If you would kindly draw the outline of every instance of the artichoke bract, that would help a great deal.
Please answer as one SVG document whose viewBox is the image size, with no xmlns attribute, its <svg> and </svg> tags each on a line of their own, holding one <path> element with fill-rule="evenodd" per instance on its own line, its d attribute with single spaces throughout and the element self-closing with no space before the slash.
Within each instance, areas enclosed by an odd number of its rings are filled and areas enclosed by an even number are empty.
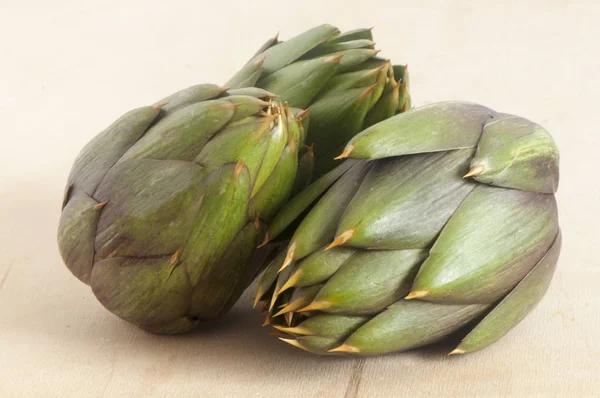
<svg viewBox="0 0 600 398">
<path fill-rule="evenodd" d="M 229 309 L 260 270 L 262 254 L 255 249 L 264 238 L 267 223 L 291 192 L 298 165 L 298 152 L 305 135 L 305 113 L 292 111 L 274 99 L 272 94 L 259 88 L 227 90 L 216 85 L 202 84 L 180 91 L 150 106 L 135 109 L 125 114 L 92 140 L 78 156 L 68 179 L 58 233 L 59 249 L 65 263 L 75 276 L 91 287 L 98 300 L 114 314 L 149 331 L 159 333 L 180 333 L 195 327 L 200 320 L 219 316 Z"/>
<path fill-rule="evenodd" d="M 277 36 L 267 41 L 256 54 L 225 86 L 234 88 L 250 86 L 260 87 L 276 94 L 291 106 L 303 109 L 310 109 L 311 125 L 306 142 L 314 146 L 314 166 L 301 168 L 300 174 L 306 175 L 305 180 L 314 179 L 339 164 L 334 158 L 350 139 L 366 127 L 388 118 L 411 107 L 408 83 L 409 78 L 406 66 L 394 65 L 388 60 L 377 57 L 379 50 L 375 49 L 371 29 L 359 29 L 343 33 L 332 25 L 321 25 L 283 42 L 278 41 Z"/>
<path fill-rule="evenodd" d="M 340 157 L 349 159 L 296 196 L 280 212 L 269 226 L 269 237 L 275 238 L 308 208 L 313 206 L 295 230 L 288 245 L 268 266 L 259 283 L 256 303 L 262 300 L 269 313 L 267 320 L 287 336 L 281 339 L 304 350 L 319 354 L 381 354 L 419 347 L 462 332 L 462 340 L 451 354 L 468 353 L 485 347 L 502 337 L 534 308 L 548 288 L 557 263 L 561 242 L 555 197 L 558 181 L 558 151 L 549 133 L 539 125 L 517 116 L 499 113 L 480 105 L 460 102 L 442 102 L 414 109 L 370 127 L 349 141 Z"/>
</svg>

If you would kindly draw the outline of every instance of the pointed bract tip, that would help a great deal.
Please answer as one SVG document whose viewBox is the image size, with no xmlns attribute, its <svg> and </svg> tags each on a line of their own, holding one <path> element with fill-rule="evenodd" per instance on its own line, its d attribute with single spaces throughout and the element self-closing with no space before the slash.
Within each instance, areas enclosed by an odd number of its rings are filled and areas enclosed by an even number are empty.
<svg viewBox="0 0 600 398">
<path fill-rule="evenodd" d="M 291 345 L 306 351 L 308 351 L 309 350 L 298 341 L 299 340 L 293 339 L 289 339 L 280 337 L 279 339 L 282 341 L 287 343 Z"/>
<path fill-rule="evenodd" d="M 271 300 L 268 306 L 268 311 L 272 311 L 276 302 L 278 295 L 274 293 L 271 298 Z"/>
<path fill-rule="evenodd" d="M 299 121 L 302 121 L 308 114 L 310 110 L 310 107 L 304 110 L 303 110 L 296 115 L 296 119 Z"/>
<path fill-rule="evenodd" d="M 462 177 L 464 178 L 475 177 L 481 175 L 485 170 L 484 166 L 480 165 L 477 165 L 469 170 L 469 172 Z"/>
<path fill-rule="evenodd" d="M 160 104 L 154 105 L 151 107 L 155 110 L 159 110 L 168 104 L 168 102 L 165 102 Z"/>
<path fill-rule="evenodd" d="M 94 207 L 95 210 L 99 210 L 106 206 L 107 202 L 108 201 L 104 201 L 104 202 L 99 203 L 96 205 Z"/>
<path fill-rule="evenodd" d="M 240 159 L 236 165 L 234 171 L 235 178 L 236 176 L 237 178 L 240 174 L 244 166 L 244 162 L 243 159 Z"/>
<path fill-rule="evenodd" d="M 328 352 L 334 352 L 353 353 L 359 353 L 361 350 L 357 347 L 346 344 L 342 344 L 341 346 L 328 350 Z"/>
<path fill-rule="evenodd" d="M 417 298 L 421 298 L 427 296 L 429 293 L 429 291 L 412 291 L 404 298 L 407 300 L 409 300 Z"/>
<path fill-rule="evenodd" d="M 228 91 L 232 88 L 230 87 L 226 87 L 220 86 L 219 88 L 218 86 L 218 91 L 222 92 L 220 93 Z"/>
<path fill-rule="evenodd" d="M 261 286 L 259 286 L 253 303 L 253 309 L 257 309 L 256 308 L 261 300 L 262 296 L 264 295 L 264 291 Z"/>
<path fill-rule="evenodd" d="M 342 58 L 344 55 L 345 54 L 340 54 L 338 55 L 329 57 L 323 60 L 325 61 L 322 62 L 329 63 L 339 63 L 339 62 Z"/>
<path fill-rule="evenodd" d="M 292 327 L 288 327 L 277 325 L 273 325 L 274 328 L 288 334 L 307 335 L 313 335 L 313 333 L 308 329 L 304 327 L 300 326 Z"/>
<path fill-rule="evenodd" d="M 180 251 L 181 250 L 177 250 L 171 257 L 169 262 L 172 266 L 173 265 L 177 263 Z"/>
<path fill-rule="evenodd" d="M 359 99 L 363 100 L 364 99 L 371 95 L 372 93 L 375 89 L 377 85 L 377 83 L 376 83 L 372 85 L 371 85 L 360 94 Z"/>
<path fill-rule="evenodd" d="M 289 312 L 290 312 L 287 308 L 286 310 L 287 305 L 272 316 L 277 317 L 285 314 Z"/>
<path fill-rule="evenodd" d="M 269 238 L 268 231 L 265 235 L 265 237 L 262 243 L 258 246 L 257 247 L 257 248 L 261 248 L 265 246 L 269 241 Z"/>
<path fill-rule="evenodd" d="M 280 32 L 278 31 L 272 38 L 273 41 L 277 42 L 278 40 L 278 39 Z"/>
<path fill-rule="evenodd" d="M 332 302 L 326 301 L 313 301 L 313 302 L 309 304 L 309 305 L 298 310 L 297 312 L 302 312 L 320 310 L 324 310 L 330 308 L 333 304 Z"/>
<path fill-rule="evenodd" d="M 266 326 L 270 325 L 271 324 L 271 320 L 270 316 L 267 316 L 265 320 L 262 325 L 263 327 Z"/>
<path fill-rule="evenodd" d="M 290 265 L 294 258 L 296 244 L 294 241 L 290 246 L 287 252 L 286 256 L 282 265 L 278 272 L 281 272 Z"/>
<path fill-rule="evenodd" d="M 351 144 L 346 146 L 341 154 L 334 158 L 334 160 L 338 160 L 346 158 L 348 158 L 354 150 L 355 146 L 354 144 Z"/>
<path fill-rule="evenodd" d="M 263 64 L 266 58 L 266 55 L 263 55 L 262 57 L 255 61 L 255 65 L 259 67 Z"/>
<path fill-rule="evenodd" d="M 337 236 L 331 244 L 323 250 L 327 251 L 333 248 L 344 244 L 353 237 L 356 231 L 355 229 L 350 229 Z"/>
<path fill-rule="evenodd" d="M 285 284 L 279 289 L 276 294 L 279 295 L 286 290 L 292 287 L 294 287 L 302 275 L 302 271 L 297 271 L 289 277 Z"/>
<path fill-rule="evenodd" d="M 455 355 L 460 355 L 465 353 L 465 351 L 461 349 L 457 348 L 447 354 L 448 356 Z"/>
<path fill-rule="evenodd" d="M 284 315 L 284 319 L 288 326 L 291 326 L 293 320 L 294 314 L 293 312 L 289 312 L 285 314 Z"/>
</svg>

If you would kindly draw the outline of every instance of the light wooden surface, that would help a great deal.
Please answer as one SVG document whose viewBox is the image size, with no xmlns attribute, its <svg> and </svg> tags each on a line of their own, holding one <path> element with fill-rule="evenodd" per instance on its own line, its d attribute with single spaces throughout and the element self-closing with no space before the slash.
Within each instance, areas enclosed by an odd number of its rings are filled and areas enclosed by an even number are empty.
<svg viewBox="0 0 600 398">
<path fill-rule="evenodd" d="M 581 397 L 600 396 L 600 190 L 599 177 L 600 5 L 596 0 L 498 1 L 259 1 L 138 1 L 0 0 L 0 149 L 0 397 L 291 397 L 548 396 Z M 379 49 L 398 63 L 409 62 L 416 105 L 447 99 L 476 101 L 501 111 L 523 115 L 544 125 L 555 137 L 561 150 L 561 184 L 558 196 L 564 245 L 558 269 L 549 292 L 533 314 L 496 345 L 470 356 L 447 358 L 442 347 L 366 359 L 317 357 L 287 346 L 261 328 L 262 316 L 250 310 L 248 293 L 223 321 L 207 324 L 197 333 L 174 337 L 151 336 L 116 318 L 101 307 L 88 287 L 77 281 L 61 263 L 55 241 L 62 192 L 72 161 L 83 145 L 107 124 L 130 108 L 149 103 L 178 89 L 200 82 L 222 83 L 269 37 L 279 30 L 283 39 L 324 21 L 347 29 L 373 25 Z"/>
</svg>

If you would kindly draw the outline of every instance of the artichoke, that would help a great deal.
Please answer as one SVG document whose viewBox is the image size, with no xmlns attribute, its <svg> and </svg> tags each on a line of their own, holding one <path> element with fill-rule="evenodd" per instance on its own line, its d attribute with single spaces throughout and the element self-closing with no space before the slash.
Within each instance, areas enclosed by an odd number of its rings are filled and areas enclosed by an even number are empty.
<svg viewBox="0 0 600 398">
<path fill-rule="evenodd" d="M 333 159 L 343 148 L 348 141 L 363 129 L 410 108 L 410 100 L 408 84 L 408 72 L 406 66 L 394 66 L 387 60 L 376 57 L 379 51 L 375 49 L 371 29 L 359 29 L 340 34 L 338 29 L 330 25 L 321 25 L 283 42 L 279 42 L 277 36 L 267 41 L 256 54 L 225 86 L 235 88 L 250 86 L 260 87 L 276 94 L 293 108 L 310 109 L 311 125 L 306 142 L 314 145 L 314 161 L 310 156 L 300 163 L 308 164 L 299 170 L 307 182 L 330 170 L 339 163 Z"/>
<path fill-rule="evenodd" d="M 254 250 L 264 238 L 267 223 L 292 191 L 298 164 L 298 150 L 304 139 L 305 112 L 292 113 L 268 92 L 258 88 L 228 90 L 215 85 L 206 84 L 190 87 L 149 106 L 134 109 L 121 117 L 92 140 L 79 154 L 68 179 L 58 233 L 59 249 L 65 263 L 75 276 L 91 287 L 94 294 L 108 310 L 148 331 L 159 333 L 179 333 L 194 328 L 200 320 L 219 316 L 229 309 L 260 270 L 266 251 Z"/>
<path fill-rule="evenodd" d="M 283 341 L 316 354 L 381 354 L 419 347 L 458 334 L 463 338 L 452 354 L 468 353 L 485 347 L 499 339 L 526 316 L 540 300 L 548 288 L 558 259 L 561 242 L 555 197 L 558 180 L 558 151 L 551 137 L 544 128 L 521 117 L 499 113 L 480 105 L 458 102 L 443 102 L 415 109 L 372 126 L 350 140 L 340 157 L 349 159 L 296 196 L 282 209 L 269 226 L 269 235 L 274 239 L 308 208 L 313 206 L 295 230 L 288 245 L 268 266 L 259 283 L 257 301 L 262 301 L 269 312 L 267 320 L 284 334 Z"/>
</svg>

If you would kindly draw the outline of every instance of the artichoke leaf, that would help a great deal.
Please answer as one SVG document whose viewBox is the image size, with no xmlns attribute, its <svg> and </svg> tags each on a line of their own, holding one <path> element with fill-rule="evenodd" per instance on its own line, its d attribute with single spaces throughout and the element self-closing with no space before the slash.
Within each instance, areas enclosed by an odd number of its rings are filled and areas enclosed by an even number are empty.
<svg viewBox="0 0 600 398">
<path fill-rule="evenodd" d="M 159 109 L 148 106 L 135 109 L 122 116 L 90 141 L 82 150 L 76 159 L 69 176 L 67 184 L 68 190 L 73 187 L 82 191 L 91 197 L 102 179 L 109 170 L 138 139 L 143 135 L 159 113 Z M 63 208 L 69 198 L 66 194 Z"/>
<path fill-rule="evenodd" d="M 488 314 L 472 329 L 453 352 L 458 353 L 469 353 L 486 347 L 497 341 L 527 316 L 536 306 L 542 298 L 550 285 L 559 257 L 561 244 L 561 236 L 559 232 L 552 246 L 545 255 L 538 263 L 512 291 Z"/>
<path fill-rule="evenodd" d="M 413 292 L 428 292 L 420 299 L 439 303 L 492 303 L 504 297 L 535 265 L 544 255 L 553 243 L 558 232 L 558 219 L 556 201 L 553 195 L 507 189 L 479 184 L 461 204 L 445 226 L 430 251 L 430 255 L 421 268 L 413 285 Z"/>
<path fill-rule="evenodd" d="M 496 114 L 493 110 L 477 104 L 463 102 L 447 101 L 420 107 L 393 117 L 372 126 L 353 137 L 348 143 L 344 152 L 353 158 L 373 159 L 412 154 L 475 147 L 478 142 L 484 125 L 489 118 Z"/>
</svg>

